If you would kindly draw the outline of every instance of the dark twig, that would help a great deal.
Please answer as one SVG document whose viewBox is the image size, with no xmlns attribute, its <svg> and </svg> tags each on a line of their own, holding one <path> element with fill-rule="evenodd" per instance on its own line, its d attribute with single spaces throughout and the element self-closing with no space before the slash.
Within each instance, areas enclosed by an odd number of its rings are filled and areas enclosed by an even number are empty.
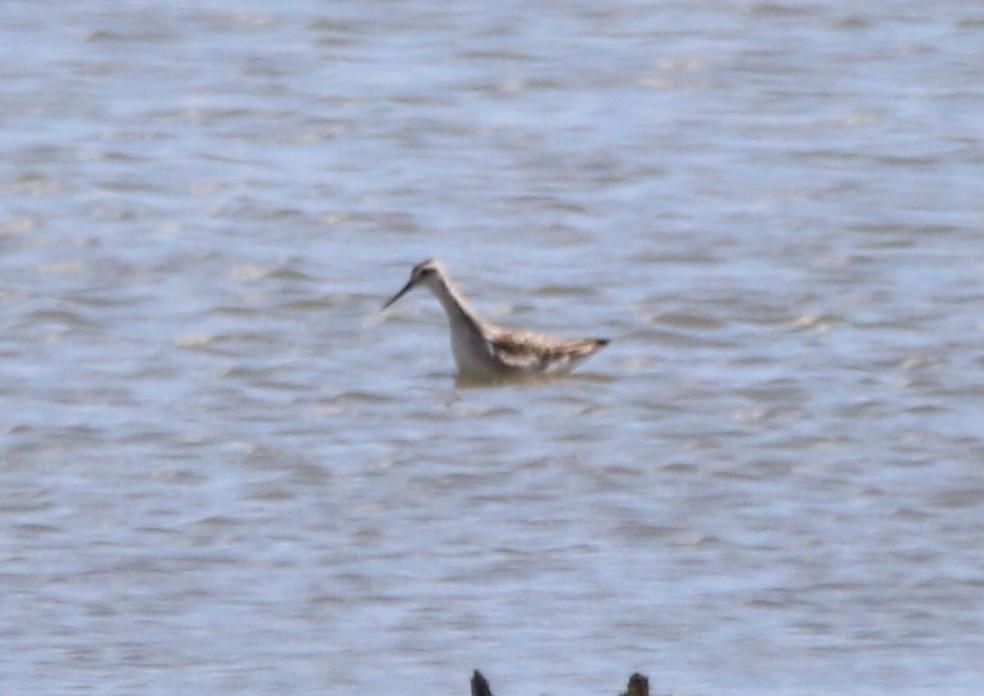
<svg viewBox="0 0 984 696">
<path fill-rule="evenodd" d="M 626 691 L 620 696 L 649 696 L 649 687 L 648 678 L 639 673 L 633 673 L 628 681 Z"/>
<path fill-rule="evenodd" d="M 477 670 L 475 670 L 471 680 L 471 696 L 493 696 L 488 682 L 482 674 Z"/>
</svg>

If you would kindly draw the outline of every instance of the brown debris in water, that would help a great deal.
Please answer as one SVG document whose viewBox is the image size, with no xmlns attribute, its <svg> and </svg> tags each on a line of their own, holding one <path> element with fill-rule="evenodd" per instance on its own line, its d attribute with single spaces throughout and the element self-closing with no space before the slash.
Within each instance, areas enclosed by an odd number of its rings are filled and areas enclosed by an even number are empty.
<svg viewBox="0 0 984 696">
<path fill-rule="evenodd" d="M 647 677 L 637 672 L 632 674 L 628 680 L 626 690 L 619 696 L 649 696 L 649 682 Z M 476 669 L 473 673 L 471 681 L 471 696 L 493 696 L 490 686 L 486 678 Z"/>
</svg>

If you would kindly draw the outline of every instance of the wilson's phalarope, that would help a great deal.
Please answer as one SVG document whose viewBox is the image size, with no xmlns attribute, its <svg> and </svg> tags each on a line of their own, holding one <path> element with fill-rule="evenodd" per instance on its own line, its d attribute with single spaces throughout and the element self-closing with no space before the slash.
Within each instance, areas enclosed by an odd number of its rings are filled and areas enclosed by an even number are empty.
<svg viewBox="0 0 984 696">
<path fill-rule="evenodd" d="M 576 365 L 608 344 L 608 339 L 585 338 L 579 339 L 557 339 L 541 333 L 504 328 L 482 320 L 451 282 L 440 262 L 429 258 L 413 267 L 410 279 L 381 309 L 386 309 L 419 284 L 426 286 L 440 301 L 448 317 L 452 349 L 460 377 L 467 379 L 490 380 L 501 378 L 563 375 L 571 371 Z"/>
</svg>

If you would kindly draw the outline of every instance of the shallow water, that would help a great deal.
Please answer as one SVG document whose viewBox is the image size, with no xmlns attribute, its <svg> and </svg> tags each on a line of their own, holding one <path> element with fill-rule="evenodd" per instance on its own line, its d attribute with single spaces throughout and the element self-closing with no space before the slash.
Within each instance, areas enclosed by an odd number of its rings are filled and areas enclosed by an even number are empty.
<svg viewBox="0 0 984 696">
<path fill-rule="evenodd" d="M 4 693 L 363 693 L 398 687 L 410 693 L 464 694 L 474 666 L 503 694 L 614 694 L 633 669 L 649 673 L 656 693 L 976 694 L 984 674 L 984 440 L 982 433 L 984 294 L 984 136 L 981 46 L 984 12 L 976 3 L 640 3 L 358 3 L 10 2 L 0 4 L 0 356 L 0 534 L 2 606 L 0 680 Z M 539 386 L 456 387 L 443 317 L 434 298 L 415 292 L 382 316 L 378 306 L 405 282 L 411 263 L 438 255 L 488 319 L 570 335 L 608 335 L 614 342 L 570 378 Z"/>
</svg>

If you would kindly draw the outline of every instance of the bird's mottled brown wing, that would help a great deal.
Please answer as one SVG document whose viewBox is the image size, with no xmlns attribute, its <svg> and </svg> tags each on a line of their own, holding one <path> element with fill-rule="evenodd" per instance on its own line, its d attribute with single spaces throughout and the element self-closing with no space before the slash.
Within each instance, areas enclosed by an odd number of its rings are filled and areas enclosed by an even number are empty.
<svg viewBox="0 0 984 696">
<path fill-rule="evenodd" d="M 540 333 L 501 329 L 490 339 L 495 353 L 503 363 L 520 370 L 545 370 L 553 364 L 560 364 L 586 357 L 608 344 L 608 339 L 557 339 Z"/>
</svg>

